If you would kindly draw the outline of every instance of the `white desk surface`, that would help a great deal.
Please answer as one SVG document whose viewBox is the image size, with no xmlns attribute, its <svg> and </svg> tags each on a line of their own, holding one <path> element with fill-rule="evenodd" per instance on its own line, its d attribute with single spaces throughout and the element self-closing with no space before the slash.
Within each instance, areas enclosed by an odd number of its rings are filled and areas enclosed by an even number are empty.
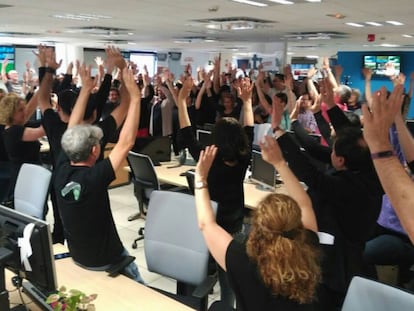
<svg viewBox="0 0 414 311">
<path fill-rule="evenodd" d="M 187 181 L 185 176 L 180 176 L 180 174 L 190 169 L 194 169 L 194 166 L 187 166 L 185 165 L 177 167 L 170 167 L 177 163 L 175 162 L 164 162 L 159 166 L 155 166 L 155 170 L 158 178 L 160 182 L 162 182 L 184 187 L 188 186 Z M 254 183 L 246 181 L 244 183 L 245 205 L 248 208 L 254 209 L 257 205 L 261 199 L 262 199 L 272 192 L 269 190 L 263 190 L 258 188 Z M 287 193 L 285 188 L 282 183 L 281 187 L 275 188 L 275 192 L 280 193 Z"/>
<path fill-rule="evenodd" d="M 92 271 L 84 269 L 75 264 L 71 258 L 55 260 L 58 287 L 63 285 L 68 289 L 77 289 L 87 294 L 97 293 L 98 297 L 94 302 L 97 311 L 115 311 L 119 310 L 126 311 L 132 310 L 149 311 L 158 310 L 187 311 L 192 309 L 172 299 L 165 296 L 158 292 L 136 282 L 122 275 L 112 278 L 108 276 L 106 272 L 102 271 Z M 10 281 L 11 273 L 6 270 L 6 287 L 10 290 L 14 289 Z M 16 292 L 10 294 L 11 302 L 21 302 Z M 34 311 L 42 310 L 30 302 L 30 309 Z M 62 246 L 54 247 L 55 253 L 62 253 Z M 28 301 L 27 296 L 25 301 Z"/>
</svg>

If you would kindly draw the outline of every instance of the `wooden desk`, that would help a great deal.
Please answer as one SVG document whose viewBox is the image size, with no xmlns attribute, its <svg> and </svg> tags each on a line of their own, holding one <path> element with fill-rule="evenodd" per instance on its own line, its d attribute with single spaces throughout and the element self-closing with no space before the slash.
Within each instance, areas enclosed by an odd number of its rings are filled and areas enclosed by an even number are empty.
<svg viewBox="0 0 414 311">
<path fill-rule="evenodd" d="M 120 186 L 128 184 L 130 181 L 128 172 L 127 172 L 121 168 L 121 169 L 116 170 L 115 174 L 116 176 L 115 180 L 114 180 L 110 183 L 109 188 L 117 187 Z M 105 147 L 104 154 L 104 158 L 108 157 L 115 144 L 113 143 L 108 143 Z M 128 165 L 126 158 L 122 163 L 122 167 Z"/>
<path fill-rule="evenodd" d="M 63 285 L 68 289 L 77 289 L 87 294 L 97 293 L 98 297 L 94 302 L 97 311 L 108 311 L 121 310 L 125 311 L 134 310 L 147 311 L 160 310 L 168 310 L 187 311 L 192 309 L 172 299 L 165 296 L 158 292 L 136 282 L 122 275 L 112 278 L 108 276 L 106 272 L 102 271 L 92 271 L 81 268 L 74 263 L 71 258 L 55 260 L 55 263 L 58 283 L 58 287 Z M 11 273 L 6 270 L 6 285 L 9 290 L 14 289 L 10 282 Z M 21 302 L 16 292 L 15 292 L 10 294 L 10 301 L 15 302 Z M 35 311 L 40 311 L 42 310 L 30 302 L 30 310 Z M 26 295 L 25 302 L 29 301 Z"/>
</svg>

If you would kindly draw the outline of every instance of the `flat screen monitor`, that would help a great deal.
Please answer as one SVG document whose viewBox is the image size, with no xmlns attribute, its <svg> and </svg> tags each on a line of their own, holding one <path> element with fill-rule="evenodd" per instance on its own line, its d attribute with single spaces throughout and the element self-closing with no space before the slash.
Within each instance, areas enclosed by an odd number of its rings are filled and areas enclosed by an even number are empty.
<svg viewBox="0 0 414 311">
<path fill-rule="evenodd" d="M 412 136 L 414 137 L 414 120 L 408 119 L 410 120 L 406 120 L 406 125 Z"/>
<path fill-rule="evenodd" d="M 213 139 L 212 132 L 208 130 L 198 129 L 196 131 L 196 137 L 197 139 L 203 147 L 214 144 L 213 143 Z"/>
<path fill-rule="evenodd" d="M 392 76 L 397 75 L 401 72 L 401 55 L 379 54 L 381 55 L 363 55 L 363 67 L 371 69 L 374 76 L 379 77 L 388 77 Z"/>
<path fill-rule="evenodd" d="M 3 60 L 6 59 L 8 59 L 8 63 L 6 68 L 6 72 L 8 72 L 15 69 L 15 48 L 14 46 L 0 45 L 0 68 L 1 70 Z"/>
<path fill-rule="evenodd" d="M 35 297 L 28 292 L 29 296 L 33 298 L 39 297 L 39 303 L 44 304 L 44 299 L 50 294 L 56 292 L 57 284 L 53 251 L 49 226 L 46 222 L 21 213 L 9 208 L 0 205 L 0 220 L 1 248 L 11 251 L 11 255 L 7 258 L 1 261 L 2 267 L 10 270 L 24 279 L 23 288 L 36 293 Z M 31 255 L 26 256 L 20 254 L 29 254 L 28 249 L 31 249 Z M 1 306 L 1 310 L 8 310 L 5 306 Z M 21 240 L 25 235 L 29 238 Z M 25 244 L 26 248 L 20 246 Z"/>
<path fill-rule="evenodd" d="M 265 188 L 274 188 L 276 185 L 276 171 L 272 165 L 264 160 L 260 151 L 252 150 L 251 173 L 250 179 L 254 182 L 258 183 L 261 186 Z"/>
<path fill-rule="evenodd" d="M 151 159 L 154 165 L 160 165 L 160 162 L 167 162 L 171 161 L 171 138 L 168 136 L 161 136 L 157 137 L 151 137 L 137 138 L 134 146 L 131 150 L 137 153 L 141 153 L 149 156 Z"/>
</svg>

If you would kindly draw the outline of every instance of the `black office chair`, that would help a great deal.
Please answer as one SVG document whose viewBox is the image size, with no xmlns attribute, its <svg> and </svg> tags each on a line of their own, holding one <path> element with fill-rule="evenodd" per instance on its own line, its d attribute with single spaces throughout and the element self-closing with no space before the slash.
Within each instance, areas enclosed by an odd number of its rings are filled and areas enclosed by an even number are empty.
<svg viewBox="0 0 414 311">
<path fill-rule="evenodd" d="M 127 220 L 131 221 L 137 219 L 146 219 L 146 211 L 151 193 L 155 190 L 166 190 L 183 192 L 187 193 L 188 189 L 185 187 L 177 187 L 173 185 L 159 183 L 151 158 L 147 155 L 130 151 L 127 157 L 127 160 L 131 169 L 131 180 L 134 185 L 134 194 L 138 202 L 139 208 L 139 213 L 129 216 Z M 138 237 L 133 241 L 132 248 L 136 249 L 138 241 L 144 239 L 144 226 L 138 229 Z"/>
<path fill-rule="evenodd" d="M 160 190 L 160 185 L 158 180 L 156 174 L 153 164 L 149 156 L 143 154 L 137 153 L 130 151 L 127 157 L 128 163 L 131 169 L 131 180 L 134 185 L 134 194 L 138 202 L 139 212 L 136 214 L 129 216 L 128 219 L 130 221 L 137 219 L 145 219 L 146 215 L 146 208 L 148 204 L 150 195 L 152 191 L 156 190 Z M 144 239 L 144 227 L 141 227 L 138 232 L 138 237 L 134 241 L 132 245 L 134 249 L 137 247 L 137 241 Z"/>
</svg>

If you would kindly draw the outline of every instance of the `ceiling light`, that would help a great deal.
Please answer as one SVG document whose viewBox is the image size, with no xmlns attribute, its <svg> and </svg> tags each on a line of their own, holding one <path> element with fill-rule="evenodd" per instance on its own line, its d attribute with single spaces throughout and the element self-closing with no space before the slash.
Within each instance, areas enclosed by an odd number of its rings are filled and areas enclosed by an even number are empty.
<svg viewBox="0 0 414 311">
<path fill-rule="evenodd" d="M 384 26 L 380 23 L 374 22 L 364 22 L 367 24 L 373 26 Z"/>
<path fill-rule="evenodd" d="M 379 46 L 384 47 L 391 47 L 389 48 L 394 47 L 398 47 L 401 45 L 395 44 L 390 44 L 384 43 Z"/>
<path fill-rule="evenodd" d="M 398 26 L 405 25 L 403 23 L 396 21 L 386 21 L 386 23 L 388 23 L 392 25 Z"/>
<path fill-rule="evenodd" d="M 264 3 L 248 0 L 232 0 L 232 1 L 240 3 L 245 4 L 261 7 L 265 7 L 269 5 Z"/>
<path fill-rule="evenodd" d="M 350 22 L 344 24 L 355 27 L 364 27 L 364 25 L 356 23 Z"/>
<path fill-rule="evenodd" d="M 286 0 L 268 0 L 268 1 L 281 4 L 288 5 L 294 4 L 294 2 Z"/>
<path fill-rule="evenodd" d="M 87 21 L 103 19 L 109 19 L 113 18 L 110 16 L 91 14 L 86 14 L 82 13 L 80 14 L 57 14 L 51 15 L 51 17 L 59 19 L 65 19 L 74 20 Z"/>
<path fill-rule="evenodd" d="M 413 38 L 414 36 L 412 35 L 406 34 L 401 35 L 406 38 Z"/>
<path fill-rule="evenodd" d="M 304 0 L 308 2 L 315 3 L 322 2 L 322 0 Z"/>
</svg>

